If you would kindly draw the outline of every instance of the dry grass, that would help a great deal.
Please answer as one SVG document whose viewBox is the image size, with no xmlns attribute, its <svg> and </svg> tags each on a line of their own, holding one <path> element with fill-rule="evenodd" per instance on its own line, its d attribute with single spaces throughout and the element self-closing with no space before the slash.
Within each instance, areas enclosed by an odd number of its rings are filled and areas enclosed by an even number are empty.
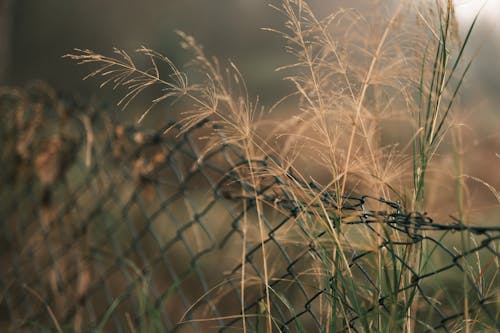
<svg viewBox="0 0 500 333">
<path fill-rule="evenodd" d="M 308 212 L 310 229 L 315 231 L 319 227 L 329 234 L 329 243 L 322 245 L 325 254 L 318 263 L 302 274 L 311 274 L 323 288 L 326 276 L 335 276 L 341 271 L 346 294 L 356 298 L 356 274 L 352 272 L 345 254 L 347 243 L 357 249 L 374 249 L 373 274 L 384 289 L 383 268 L 391 263 L 378 247 L 380 240 L 375 233 L 361 233 L 348 240 L 337 226 L 347 217 L 337 210 L 338 220 L 333 220 L 329 213 L 337 208 L 327 206 L 319 197 L 322 193 L 305 190 L 303 185 L 317 178 L 327 190 L 336 193 L 336 207 L 341 208 L 344 195 L 363 194 L 399 201 L 409 210 L 426 210 L 427 178 L 440 165 L 433 162 L 441 144 L 455 125 L 450 121 L 462 82 L 471 62 L 464 63 L 463 54 L 469 36 L 462 42 L 458 41 L 451 2 L 415 4 L 411 1 L 401 1 L 393 7 L 378 4 L 371 16 L 365 16 L 354 10 L 342 9 L 324 17 L 318 17 L 304 0 L 284 0 L 274 9 L 286 17 L 285 31 L 270 30 L 285 39 L 287 51 L 295 56 L 296 62 L 279 68 L 295 88 L 292 94 L 282 97 L 271 109 L 279 108 L 283 100 L 292 100 L 295 106 L 288 118 L 273 122 L 262 120 L 263 111 L 258 101 L 249 98 L 242 74 L 232 62 L 225 64 L 208 57 L 192 37 L 180 32 L 181 46 L 193 54 L 192 66 L 203 74 L 192 79 L 166 56 L 143 46 L 136 52 L 150 60 L 150 67 L 138 68 L 130 55 L 124 51 L 115 49 L 115 56 L 104 56 L 90 50 L 77 50 L 67 57 L 81 64 L 93 64 L 97 67 L 85 78 L 98 77 L 103 80 L 101 86 L 111 85 L 115 88 L 125 88 L 126 92 L 119 104 L 124 107 L 144 90 L 157 85 L 162 88 L 162 94 L 152 101 L 141 116 L 140 121 L 160 103 L 170 102 L 182 104 L 182 133 L 206 118 L 219 126 L 219 134 L 207 137 L 206 153 L 222 144 L 235 144 L 245 153 L 248 163 L 239 170 L 241 176 L 255 191 L 257 215 L 255 220 L 244 217 L 242 228 L 244 238 L 240 256 L 243 262 L 247 251 L 245 246 L 248 235 L 258 235 L 263 245 L 266 237 L 262 213 L 265 204 L 259 200 L 258 192 L 268 176 L 278 176 L 289 181 L 284 185 L 303 212 Z M 383 317 L 364 318 L 363 328 L 391 331 L 401 326 L 405 332 L 413 332 L 416 324 L 414 318 L 421 305 L 412 293 L 399 293 L 397 301 L 405 304 L 406 311 L 387 323 Z M 274 330 L 269 282 L 272 259 L 264 245 L 261 249 L 265 300 L 261 307 L 266 319 L 263 330 L 270 332 Z M 462 156 L 456 155 L 457 199 L 461 221 L 466 221 L 463 209 L 463 170 L 460 166 Z M 246 331 L 244 303 L 246 289 L 256 281 L 242 268 L 241 273 L 241 302 L 242 330 Z M 385 126 L 390 121 L 397 121 L 398 130 L 404 127 L 407 141 L 392 142 L 386 138 L 394 132 Z M 419 253 L 399 253 L 409 262 L 425 267 L 428 249 L 419 249 Z M 327 322 L 334 319 L 333 312 L 345 313 L 348 309 L 335 308 L 325 300 L 324 313 Z M 270 169 L 263 174 L 251 161 L 269 157 Z M 411 274 L 401 272 L 401 283 L 411 283 Z M 496 197 L 499 191 L 480 180 Z M 455 136 L 454 144 L 459 150 L 460 140 Z M 338 327 L 339 323 L 326 323 L 326 327 Z M 302 213 L 296 219 L 306 219 Z"/>
</svg>

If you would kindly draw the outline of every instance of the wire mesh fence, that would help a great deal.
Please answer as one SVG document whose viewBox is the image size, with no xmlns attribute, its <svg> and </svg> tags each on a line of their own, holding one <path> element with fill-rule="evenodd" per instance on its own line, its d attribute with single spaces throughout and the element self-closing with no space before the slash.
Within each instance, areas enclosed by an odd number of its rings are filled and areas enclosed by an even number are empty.
<svg viewBox="0 0 500 333">
<path fill-rule="evenodd" d="M 314 182 L 307 182 L 290 172 L 285 178 L 267 171 L 277 162 L 270 157 L 249 161 L 237 147 L 224 144 L 206 149 L 205 135 L 207 130 L 218 131 L 208 119 L 179 136 L 175 123 L 167 124 L 171 131 L 147 132 L 135 126 L 127 126 L 112 118 L 107 110 L 58 96 L 49 89 L 37 87 L 24 91 L 4 90 L 0 98 L 2 154 L 0 202 L 0 331 L 211 332 L 266 331 L 268 317 L 274 332 L 359 332 L 408 329 L 415 332 L 455 332 L 469 324 L 482 332 L 500 330 L 499 279 L 498 275 L 500 231 L 497 221 L 489 221 L 488 226 L 467 226 L 454 219 L 440 223 L 425 214 L 404 211 L 399 203 L 368 196 L 351 196 L 338 201 L 334 193 Z M 247 177 L 249 167 L 259 178 L 258 184 Z M 302 198 L 297 196 L 296 187 L 301 187 Z"/>
</svg>

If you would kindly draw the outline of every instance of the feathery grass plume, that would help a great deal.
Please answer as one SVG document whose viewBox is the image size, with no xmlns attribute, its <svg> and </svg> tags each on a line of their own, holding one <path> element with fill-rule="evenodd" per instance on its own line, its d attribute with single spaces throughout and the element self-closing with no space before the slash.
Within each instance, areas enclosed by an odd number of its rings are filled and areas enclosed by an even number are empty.
<svg viewBox="0 0 500 333">
<path fill-rule="evenodd" d="M 100 77 L 103 81 L 100 87 L 110 84 L 113 88 L 124 87 L 127 91 L 118 104 L 124 108 L 140 93 L 154 85 L 162 87 L 162 94 L 151 101 L 140 119 L 161 102 L 183 100 L 181 134 L 206 119 L 218 125 L 219 134 L 210 136 L 207 151 L 221 144 L 235 144 L 245 155 L 247 163 L 238 169 L 239 177 L 251 186 L 256 204 L 257 222 L 253 227 L 244 215 L 242 222 L 243 241 L 241 260 L 245 262 L 247 230 L 254 227 L 261 242 L 265 296 L 260 309 L 265 318 L 263 329 L 270 333 L 274 326 L 271 300 L 273 291 L 269 284 L 269 273 L 272 267 L 264 242 L 268 236 L 262 219 L 264 204 L 259 198 L 259 191 L 268 176 L 283 176 L 282 190 L 298 209 L 296 219 L 310 238 L 298 240 L 307 243 L 313 242 L 317 252 L 308 271 L 318 288 L 330 291 L 321 295 L 322 322 L 333 331 L 350 326 L 347 313 L 355 313 L 365 331 L 389 331 L 404 327 L 405 332 L 412 332 L 421 302 L 417 297 L 417 285 L 411 282 L 415 274 L 395 259 L 401 258 L 424 271 L 428 262 L 429 249 L 404 247 L 388 244 L 382 247 L 383 235 L 401 236 L 379 222 L 370 230 L 342 232 L 341 225 L 352 219 L 342 209 L 346 194 L 361 193 L 389 199 L 393 196 L 405 199 L 409 183 L 406 177 L 413 170 L 413 198 L 409 208 L 423 209 L 425 177 L 430 162 L 447 130 L 449 115 L 470 64 L 456 77 L 473 25 L 453 62 L 451 50 L 454 28 L 452 1 L 434 4 L 399 1 L 395 6 L 376 2 L 368 16 L 353 9 L 340 9 L 321 19 L 304 0 L 283 0 L 274 9 L 285 15 L 285 30 L 266 29 L 277 33 L 285 39 L 287 51 L 296 57 L 296 62 L 277 69 L 289 73 L 286 79 L 293 83 L 295 92 L 283 98 L 295 98 L 296 104 L 293 117 L 276 125 L 264 136 L 266 122 L 260 122 L 258 101 L 251 101 L 241 74 L 233 62 L 224 67 L 218 60 L 208 58 L 193 38 L 179 31 L 182 47 L 193 53 L 192 65 L 204 74 L 202 79 L 194 83 L 170 59 L 155 51 L 142 47 L 136 51 L 150 60 L 150 67 L 140 69 L 125 51 L 115 49 L 116 57 L 103 56 L 90 50 L 80 50 L 65 56 L 82 64 L 95 64 L 98 68 L 85 77 Z M 369 271 L 379 290 L 390 296 L 390 316 L 377 312 L 368 315 L 363 306 L 381 296 L 355 285 L 356 275 L 347 257 L 358 250 L 369 250 L 373 256 Z M 416 123 L 414 132 L 407 137 L 414 154 L 407 154 L 406 148 L 384 138 L 389 131 L 384 126 L 387 120 L 399 119 L 410 130 L 412 118 Z M 245 287 L 252 279 L 241 266 L 241 314 L 245 331 Z M 270 162 L 268 170 L 262 171 L 252 161 L 266 159 Z M 324 192 L 333 190 L 335 197 L 328 202 L 324 200 Z M 159 62 L 170 69 L 165 77 L 161 72 Z M 320 241 L 314 235 L 326 232 L 329 237 Z M 313 178 L 321 178 L 325 186 L 318 186 Z M 412 286 L 398 293 L 401 285 Z M 289 308 L 287 300 L 281 299 L 282 304 Z M 408 240 L 395 238 L 400 244 Z M 313 176 L 306 170 L 316 170 Z M 279 142 L 278 148 L 270 143 Z"/>
<path fill-rule="evenodd" d="M 418 64 L 420 60 L 424 34 L 415 29 L 413 11 L 406 8 L 407 2 L 402 2 L 392 9 L 387 20 L 379 19 L 385 15 L 373 7 L 375 15 L 366 17 L 354 9 L 341 9 L 323 18 L 318 18 L 305 1 L 285 0 L 276 10 L 285 14 L 287 31 L 268 30 L 276 32 L 287 41 L 287 50 L 296 57 L 297 63 L 279 68 L 293 73 L 286 78 L 296 86 L 296 93 L 300 98 L 298 121 L 293 135 L 288 130 L 288 141 L 285 145 L 285 152 L 305 141 L 308 148 L 317 157 L 316 161 L 327 174 L 340 199 L 343 194 L 366 191 L 376 195 L 388 197 L 393 190 L 401 191 L 401 186 L 393 175 L 401 174 L 402 166 L 406 161 L 395 148 L 382 142 L 382 124 L 385 119 L 406 113 L 413 108 L 414 100 L 412 90 L 417 84 Z M 307 154 L 305 150 L 299 153 L 293 152 L 293 156 Z"/>
<path fill-rule="evenodd" d="M 237 67 L 231 62 L 228 67 L 223 68 L 217 59 L 208 59 L 205 55 L 202 47 L 196 43 L 194 38 L 179 31 L 179 34 L 182 39 L 181 46 L 194 54 L 193 65 L 204 74 L 205 81 L 193 84 L 189 82 L 186 74 L 180 71 L 169 58 L 142 46 L 137 52 L 149 58 L 152 67 L 144 69 L 138 68 L 130 56 L 123 50 L 115 49 L 116 57 L 104 56 L 89 50 L 76 50 L 76 54 L 69 54 L 64 56 L 77 61 L 81 64 L 96 64 L 98 68 L 84 78 L 100 76 L 103 80 L 101 87 L 111 83 L 115 89 L 121 86 L 128 90 L 118 104 L 126 108 L 132 99 L 149 87 L 156 85 L 162 87 L 163 94 L 152 100 L 151 104 L 141 116 L 139 120 L 143 119 L 154 106 L 168 99 L 183 100 L 186 104 L 187 111 L 182 112 L 181 134 L 207 118 L 218 126 L 218 135 L 213 136 L 214 141 L 206 147 L 207 151 L 220 144 L 232 144 L 238 146 L 245 154 L 248 161 L 247 165 L 241 167 L 241 178 L 250 184 L 254 190 L 254 197 L 258 198 L 261 179 L 252 161 L 263 157 L 267 150 L 262 145 L 269 147 L 266 141 L 259 138 L 254 129 L 259 104 L 250 101 L 244 81 Z M 271 307 L 268 280 L 266 246 L 261 246 L 265 286 L 265 306 L 266 328 L 269 333 L 272 329 L 272 324 L 270 311 Z M 262 243 L 266 239 L 264 223 L 261 218 L 262 203 L 257 199 L 256 206 L 258 213 L 258 228 Z M 171 71 L 167 79 L 163 79 L 160 73 L 158 62 L 166 63 Z M 242 315 L 245 319 L 244 302 L 244 285 L 246 280 L 245 271 L 242 270 Z M 243 242 L 242 257 L 246 253 L 245 238 Z M 242 228 L 245 235 L 247 227 L 245 220 Z"/>
<path fill-rule="evenodd" d="M 308 155 L 307 150 L 291 151 L 292 156 L 305 155 L 308 162 L 315 161 L 327 174 L 326 187 L 335 189 L 338 210 L 335 215 L 329 214 L 332 210 L 312 190 L 313 196 L 307 200 L 301 211 L 310 211 L 310 207 L 315 207 L 311 217 L 301 217 L 312 220 L 308 223 L 313 234 L 318 225 L 328 231 L 330 243 L 317 244 L 323 254 L 317 262 L 318 284 L 325 288 L 331 288 L 332 298 L 322 298 L 329 327 L 341 327 L 346 324 L 336 319 L 351 311 L 339 299 L 347 296 L 356 313 L 363 313 L 363 305 L 371 296 L 360 291 L 354 283 L 356 273 L 348 263 L 349 251 L 374 250 L 373 271 L 379 290 L 387 289 L 389 279 L 385 277 L 383 267 L 389 267 L 395 272 L 400 272 L 401 283 L 412 278 L 380 251 L 380 239 L 373 235 L 392 232 L 377 224 L 375 233 L 364 230 L 356 234 L 339 233 L 340 221 L 345 223 L 350 219 L 339 210 L 343 205 L 343 195 L 353 193 L 365 193 L 385 197 L 403 192 L 404 183 L 400 177 L 408 162 L 408 158 L 402 158 L 397 146 L 385 144 L 382 140 L 383 121 L 389 117 L 408 117 L 415 104 L 413 90 L 417 87 L 418 70 L 423 46 L 424 34 L 414 28 L 414 11 L 403 10 L 404 3 L 398 4 L 389 14 L 387 20 L 383 14 L 366 17 L 354 10 L 341 9 L 323 18 L 318 18 L 309 6 L 304 1 L 283 1 L 282 6 L 275 8 L 286 16 L 286 32 L 276 31 L 287 40 L 288 51 L 295 55 L 297 62 L 279 69 L 293 71 L 288 78 L 295 86 L 299 97 L 300 120 L 296 134 L 289 134 L 285 147 L 292 149 L 302 146 L 313 152 Z M 387 323 L 387 328 L 395 328 L 410 312 L 413 301 L 414 290 L 399 294 L 394 303 L 406 304 L 408 310 L 402 314 L 393 313 L 394 320 Z M 381 328 L 383 320 L 362 315 L 361 321 L 366 332 L 374 325 Z M 396 247 L 393 253 L 408 259 L 409 253 L 398 253 Z M 393 291 L 387 290 L 389 294 L 397 294 Z"/>
</svg>

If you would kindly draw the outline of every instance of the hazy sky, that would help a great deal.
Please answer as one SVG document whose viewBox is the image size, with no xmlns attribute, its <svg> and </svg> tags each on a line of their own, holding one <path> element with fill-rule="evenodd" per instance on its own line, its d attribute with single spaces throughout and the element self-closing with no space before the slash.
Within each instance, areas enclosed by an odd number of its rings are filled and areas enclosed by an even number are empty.
<svg viewBox="0 0 500 333">
<path fill-rule="evenodd" d="M 500 33 L 500 0 L 454 0 L 457 15 L 462 24 L 466 25 L 470 24 L 481 7 L 485 4 L 485 6 L 481 13 L 480 18 L 480 22 L 486 22 L 494 26 L 496 31 Z"/>
</svg>

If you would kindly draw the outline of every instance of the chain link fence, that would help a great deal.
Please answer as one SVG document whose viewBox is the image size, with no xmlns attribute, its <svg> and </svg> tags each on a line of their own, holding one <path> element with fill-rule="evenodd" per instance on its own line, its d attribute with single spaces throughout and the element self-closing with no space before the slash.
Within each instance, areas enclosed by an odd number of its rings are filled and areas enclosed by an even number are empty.
<svg viewBox="0 0 500 333">
<path fill-rule="evenodd" d="M 268 171 L 277 162 L 271 158 L 250 161 L 235 146 L 222 144 L 208 149 L 204 136 L 218 129 L 207 119 L 180 136 L 177 130 L 152 132 L 119 123 L 106 108 L 58 96 L 48 88 L 32 87 L 25 90 L 3 90 L 0 96 L 2 155 L 0 201 L 0 331 L 17 332 L 41 331 L 86 332 L 264 332 L 270 316 L 273 332 L 355 332 L 382 331 L 381 327 L 390 327 L 388 331 L 457 332 L 467 325 L 479 331 L 500 330 L 499 221 L 487 221 L 489 226 L 466 226 L 455 220 L 439 222 L 424 214 L 404 211 L 400 204 L 368 196 L 345 197 L 340 208 L 335 194 L 315 183 L 302 180 L 291 173 L 286 177 L 279 177 Z M 250 167 L 259 178 L 258 184 L 248 177 Z"/>
</svg>

